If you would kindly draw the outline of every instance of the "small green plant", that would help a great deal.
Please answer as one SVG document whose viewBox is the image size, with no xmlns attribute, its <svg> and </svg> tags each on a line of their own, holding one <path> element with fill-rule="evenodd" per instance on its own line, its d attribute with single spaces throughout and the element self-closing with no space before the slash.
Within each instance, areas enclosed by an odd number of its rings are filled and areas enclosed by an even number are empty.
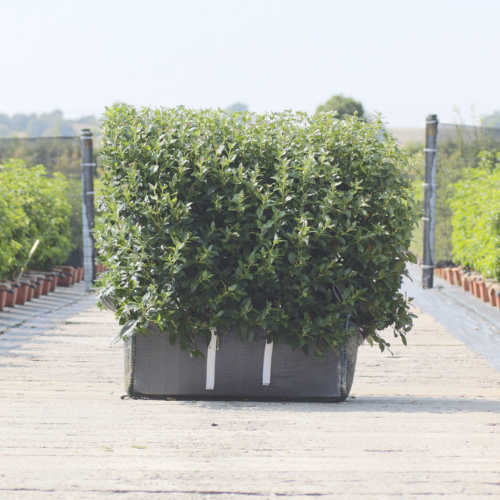
<svg viewBox="0 0 500 500">
<path fill-rule="evenodd" d="M 479 156 L 479 167 L 465 170 L 463 179 L 454 186 L 454 194 L 451 202 L 453 231 L 452 239 L 453 249 L 453 258 L 456 263 L 470 267 L 481 272 L 484 277 L 495 278 L 500 278 L 500 196 L 498 195 L 500 187 L 500 153 L 494 154 L 484 150 Z"/>
<path fill-rule="evenodd" d="M 403 335 L 413 326 L 409 306 L 399 290 L 407 262 L 416 260 L 408 250 L 418 210 L 412 197 L 407 156 L 386 133 L 384 142 L 379 140 L 381 121 L 368 123 L 354 116 L 339 120 L 334 112 L 312 116 L 288 112 L 263 115 L 206 110 L 134 108 L 123 104 L 107 109 L 101 163 L 104 171 L 102 209 L 106 211 L 96 233 L 99 260 L 109 266 L 99 283 L 99 297 L 112 296 L 120 320 L 122 339 L 137 333 L 146 334 L 152 322 L 194 356 L 201 355 L 196 342 L 209 340 L 211 328 L 222 334 L 234 326 L 243 341 L 250 342 L 258 335 L 321 355 L 330 348 L 337 349 L 346 340 L 346 323 L 359 325 L 384 349 L 386 343 L 377 332 L 391 325 Z"/>
</svg>

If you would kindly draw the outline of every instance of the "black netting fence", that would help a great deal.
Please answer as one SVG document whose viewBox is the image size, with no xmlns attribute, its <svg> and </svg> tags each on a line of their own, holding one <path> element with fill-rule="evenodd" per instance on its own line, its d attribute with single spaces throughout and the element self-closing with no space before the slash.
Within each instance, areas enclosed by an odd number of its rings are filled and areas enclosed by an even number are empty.
<svg viewBox="0 0 500 500">
<path fill-rule="evenodd" d="M 83 263 L 82 211 L 81 151 L 81 137 L 57 137 L 55 138 L 0 138 L 0 164 L 7 162 L 11 159 L 22 160 L 27 166 L 44 165 L 47 170 L 49 176 L 57 172 L 64 174 L 69 183 L 69 200 L 72 207 L 71 220 L 72 241 L 74 249 L 66 264 L 81 267 Z"/>
<path fill-rule="evenodd" d="M 18 159 L 22 160 L 29 166 L 40 165 L 44 165 L 50 175 L 55 172 L 59 172 L 63 174 L 69 179 L 81 179 L 81 142 L 80 137 L 57 137 L 55 138 L 14 138 L 0 139 L 0 162 L 4 162 L 10 159 Z"/>
<path fill-rule="evenodd" d="M 435 250 L 434 263 L 438 265 L 446 261 L 453 262 L 452 239 L 452 209 L 450 205 L 454 192 L 454 186 L 463 176 L 465 169 L 477 167 L 480 161 L 479 154 L 483 151 L 489 151 L 493 153 L 500 151 L 500 128 L 496 128 L 438 123 L 438 133 L 436 186 Z M 423 184 L 425 169 L 423 153 L 417 152 L 416 157 L 417 173 L 414 180 L 415 190 L 417 198 L 423 202 Z M 423 221 L 414 234 L 415 242 L 413 249 L 415 253 L 421 257 L 423 256 Z"/>
</svg>

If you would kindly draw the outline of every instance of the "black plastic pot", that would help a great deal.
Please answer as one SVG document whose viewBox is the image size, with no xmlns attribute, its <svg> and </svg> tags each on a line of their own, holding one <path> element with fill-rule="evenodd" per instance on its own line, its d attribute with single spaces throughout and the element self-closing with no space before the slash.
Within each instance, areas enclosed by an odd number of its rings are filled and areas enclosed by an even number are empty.
<svg viewBox="0 0 500 500">
<path fill-rule="evenodd" d="M 128 395 L 134 398 L 163 399 L 167 398 L 209 400 L 310 401 L 341 402 L 348 398 L 354 379 L 358 348 L 364 341 L 360 333 L 349 337 L 337 354 L 332 348 L 321 360 L 311 352 L 308 357 L 301 349 L 292 350 L 287 344 L 266 345 L 264 329 L 259 341 L 248 344 L 242 342 L 236 331 L 219 336 L 213 335 L 210 345 L 197 345 L 206 358 L 192 358 L 188 351 L 182 351 L 177 343 L 171 346 L 168 335 L 161 332 L 153 325 L 149 328 L 151 335 L 136 335 L 124 342 L 124 384 Z M 110 297 L 104 297 L 100 300 L 108 311 L 117 312 Z"/>
<path fill-rule="evenodd" d="M 362 337 L 350 337 L 338 354 L 331 350 L 322 361 L 311 353 L 308 357 L 301 349 L 292 350 L 285 344 L 274 345 L 270 355 L 264 337 L 258 342 L 242 343 L 236 332 L 230 332 L 213 340 L 209 346 L 198 346 L 206 358 L 192 358 L 187 350 L 182 352 L 178 344 L 171 346 L 167 335 L 161 333 L 152 327 L 150 336 L 136 335 L 124 343 L 125 371 L 125 387 L 129 396 L 137 398 L 220 399 L 244 399 L 282 401 L 324 401 L 337 402 L 344 401 L 348 396 L 353 382 L 358 348 L 362 341 Z M 216 351 L 215 355 L 210 356 L 209 349 Z M 267 353 L 267 368 L 265 361 Z"/>
</svg>

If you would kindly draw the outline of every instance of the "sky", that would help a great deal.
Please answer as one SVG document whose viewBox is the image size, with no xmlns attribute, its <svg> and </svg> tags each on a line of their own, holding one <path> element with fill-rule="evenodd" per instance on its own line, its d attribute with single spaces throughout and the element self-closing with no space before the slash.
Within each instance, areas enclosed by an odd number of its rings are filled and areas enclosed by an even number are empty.
<svg viewBox="0 0 500 500">
<path fill-rule="evenodd" d="M 317 106 L 336 94 L 343 94 L 361 101 L 368 112 L 381 112 L 390 127 L 423 127 L 426 114 L 438 114 L 440 121 L 451 123 L 457 119 L 456 107 L 467 124 L 500 108 L 500 0 L 301 0 L 84 0 L 0 0 L 1 31 L 0 113 L 41 113 L 60 109 L 68 119 L 93 114 L 99 116 L 107 106 L 119 101 L 138 106 L 170 107 L 180 105 L 197 108 L 224 108 L 236 102 L 246 103 L 251 111 L 264 112 L 292 109 L 313 113 Z"/>
</svg>

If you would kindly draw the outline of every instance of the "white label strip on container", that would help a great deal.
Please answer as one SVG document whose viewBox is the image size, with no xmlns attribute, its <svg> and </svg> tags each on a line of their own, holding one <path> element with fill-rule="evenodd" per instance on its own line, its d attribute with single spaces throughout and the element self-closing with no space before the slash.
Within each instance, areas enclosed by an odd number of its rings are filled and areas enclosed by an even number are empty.
<svg viewBox="0 0 500 500">
<path fill-rule="evenodd" d="M 206 390 L 214 390 L 215 382 L 215 366 L 217 346 L 217 336 L 215 333 L 215 329 L 211 329 L 211 338 L 210 343 L 208 347 L 207 354 L 207 362 L 206 385 Z"/>
<path fill-rule="evenodd" d="M 262 383 L 266 386 L 270 385 L 271 374 L 272 355 L 274 342 L 268 343 L 266 342 L 264 354 L 263 371 Z"/>
</svg>

